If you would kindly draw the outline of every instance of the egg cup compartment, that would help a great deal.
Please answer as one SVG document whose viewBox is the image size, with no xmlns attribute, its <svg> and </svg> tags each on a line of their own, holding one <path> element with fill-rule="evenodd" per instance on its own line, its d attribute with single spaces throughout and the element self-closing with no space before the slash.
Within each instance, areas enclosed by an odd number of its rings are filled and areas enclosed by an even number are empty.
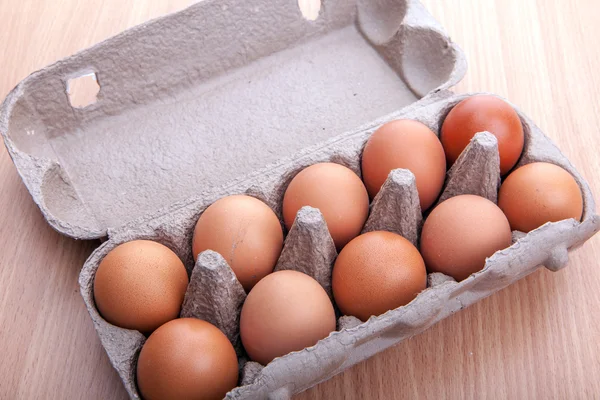
<svg viewBox="0 0 600 400">
<path fill-rule="evenodd" d="M 562 167 L 574 176 L 582 191 L 584 202 L 582 221 L 568 220 L 546 224 L 528 234 L 513 232 L 514 244 L 488 258 L 483 269 L 460 282 L 439 273 L 428 274 L 428 287 L 409 304 L 373 317 L 363 323 L 354 317 L 340 316 L 337 330 L 313 346 L 275 359 L 265 367 L 240 357 L 242 385 L 231 391 L 227 398 L 238 399 L 263 398 L 288 398 L 405 339 L 421 332 L 442 319 L 507 286 L 543 265 L 552 270 L 563 268 L 568 259 L 567 250 L 582 243 L 600 229 L 600 218 L 594 212 L 594 202 L 587 184 L 569 162 L 533 122 L 517 109 L 524 127 L 525 147 L 517 166 L 539 161 L 550 162 Z M 139 398 L 135 384 L 136 358 L 145 339 L 140 333 L 115 327 L 103 320 L 95 308 L 92 291 L 94 275 L 102 258 L 118 244 L 135 239 L 152 239 L 167 245 L 181 257 L 192 276 L 182 315 L 201 316 L 222 327 L 240 351 L 236 327 L 244 295 L 224 259 L 213 252 L 204 252 L 194 266 L 191 250 L 192 235 L 195 224 L 204 209 L 221 197 L 234 194 L 250 194 L 267 203 L 282 221 L 281 203 L 290 180 L 305 167 L 320 162 L 337 162 L 350 168 L 360 176 L 361 153 L 368 138 L 381 124 L 394 119 L 408 118 L 420 121 L 437 133 L 448 110 L 471 94 L 459 95 L 443 91 L 366 126 L 302 151 L 298 155 L 271 165 L 241 181 L 211 191 L 111 231 L 108 241 L 96 250 L 85 264 L 80 277 L 81 291 L 102 343 L 132 398 Z M 332 264 L 336 256 L 335 248 L 319 210 L 304 206 L 286 238 L 277 269 L 297 269 L 314 277 L 329 291 Z M 480 195 L 496 201 L 500 176 L 497 142 L 489 132 L 476 135 L 450 170 L 440 199 L 467 193 Z M 388 229 L 405 235 L 409 240 L 417 242 L 422 220 L 414 178 L 408 170 L 393 170 L 383 188 L 371 204 L 371 212 L 364 230 Z"/>
<path fill-rule="evenodd" d="M 293 270 L 304 273 L 314 278 L 324 289 L 332 301 L 333 299 L 331 283 L 332 279 L 332 266 L 338 254 L 333 240 L 330 234 L 326 223 L 320 211 L 314 207 L 305 206 L 298 211 L 296 218 L 285 239 L 283 250 L 275 267 L 274 271 L 287 270 Z"/>
<path fill-rule="evenodd" d="M 375 231 L 387 231 L 399 234 L 411 242 L 414 246 L 418 246 L 419 239 L 423 218 L 416 183 L 415 177 L 411 171 L 404 169 L 396 169 L 391 171 L 379 192 L 372 201 L 368 218 L 362 231 L 364 233 Z"/>
<path fill-rule="evenodd" d="M 436 203 L 436 205 L 450 198 L 458 195 L 467 194 L 477 195 L 485 198 L 497 204 L 499 190 L 501 181 L 500 166 L 500 161 L 498 149 L 498 142 L 495 136 L 488 132 L 480 132 L 475 135 L 467 147 L 463 151 L 447 173 L 445 184 L 441 195 Z"/>
<path fill-rule="evenodd" d="M 239 324 L 241 308 L 246 298 L 246 292 L 225 259 L 219 254 L 209 249 L 199 254 L 194 267 L 191 273 L 189 282 L 180 313 L 180 318 L 197 318 L 207 321 L 219 328 L 228 338 L 239 356 L 243 355 L 243 350 L 240 339 L 239 330 Z"/>
</svg>

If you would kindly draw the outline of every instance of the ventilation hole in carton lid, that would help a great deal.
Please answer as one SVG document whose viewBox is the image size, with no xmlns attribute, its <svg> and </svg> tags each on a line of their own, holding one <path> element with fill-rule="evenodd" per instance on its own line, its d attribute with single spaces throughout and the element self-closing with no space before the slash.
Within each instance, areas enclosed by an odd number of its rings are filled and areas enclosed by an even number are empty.
<svg viewBox="0 0 600 400">
<path fill-rule="evenodd" d="M 96 103 L 98 94 L 100 90 L 96 73 L 90 72 L 68 80 L 66 89 L 70 104 L 74 108 L 82 109 Z"/>
<path fill-rule="evenodd" d="M 310 21 L 314 21 L 318 18 L 321 5 L 321 0 L 298 0 L 298 5 L 302 14 L 304 18 Z"/>
</svg>

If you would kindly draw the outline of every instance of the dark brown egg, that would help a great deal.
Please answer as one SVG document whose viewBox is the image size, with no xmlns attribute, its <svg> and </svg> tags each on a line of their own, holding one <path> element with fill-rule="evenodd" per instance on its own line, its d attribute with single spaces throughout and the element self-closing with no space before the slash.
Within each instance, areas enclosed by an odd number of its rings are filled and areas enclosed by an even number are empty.
<svg viewBox="0 0 600 400">
<path fill-rule="evenodd" d="M 147 240 L 136 240 L 119 245 L 108 253 L 100 263 L 94 281 L 94 299 L 100 314 L 110 323 L 123 328 L 149 333 L 163 324 L 178 317 L 188 283 L 188 275 L 182 262 L 174 252 L 162 244 Z"/>
<path fill-rule="evenodd" d="M 184 318 L 171 321 L 158 328 L 146 341 L 140 353 L 137 365 L 137 385 L 144 400 L 183 399 L 201 399 L 210 400 L 223 399 L 227 392 L 236 387 L 238 379 L 238 362 L 235 350 L 227 338 L 218 328 L 207 322 L 192 318 Z"/>
<path fill-rule="evenodd" d="M 491 256 L 497 251 L 509 247 L 512 242 L 512 235 L 509 223 L 502 211 L 492 202 L 482 197 L 471 195 L 460 195 L 444 201 L 431 212 L 424 224 L 421 237 L 421 252 L 429 272 L 440 272 L 452 277 L 459 281 L 480 270 L 484 267 L 486 258 Z"/>
<path fill-rule="evenodd" d="M 407 240 L 401 236 L 390 232 L 377 231 L 360 235 L 347 244 L 337 258 L 333 271 L 332 282 L 333 293 L 337 305 L 345 315 L 352 315 L 364 321 L 374 315 L 378 315 L 406 304 L 413 300 L 426 286 L 427 279 L 425 265 L 419 251 Z"/>
<path fill-rule="evenodd" d="M 480 132 L 487 131 L 497 137 L 500 160 L 500 168 L 503 175 L 509 172 L 519 159 L 523 150 L 524 142 L 524 133 L 521 121 L 513 107 L 501 99 L 488 95 L 478 95 L 467 98 L 456 105 L 445 118 L 441 130 L 441 140 L 449 165 L 453 164 L 475 135 Z"/>
</svg>

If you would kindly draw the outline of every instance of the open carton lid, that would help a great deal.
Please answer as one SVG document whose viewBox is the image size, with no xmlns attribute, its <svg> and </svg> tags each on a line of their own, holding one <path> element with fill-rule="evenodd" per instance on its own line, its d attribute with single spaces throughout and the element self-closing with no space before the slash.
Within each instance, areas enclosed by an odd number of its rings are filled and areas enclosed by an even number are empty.
<svg viewBox="0 0 600 400">
<path fill-rule="evenodd" d="M 21 82 L 9 95 L 0 109 L 0 129 L 10 154 L 26 186 L 51 226 L 61 233 L 81 240 L 106 236 L 109 230 L 213 187 L 223 185 L 301 149 L 359 127 L 458 83 L 466 71 L 465 56 L 417 0 L 323 0 L 318 13 L 300 9 L 296 0 L 205 0 L 177 13 L 143 24 L 35 73 Z M 92 86 L 92 97 L 83 103 L 77 101 L 75 90 L 86 82 Z"/>
</svg>

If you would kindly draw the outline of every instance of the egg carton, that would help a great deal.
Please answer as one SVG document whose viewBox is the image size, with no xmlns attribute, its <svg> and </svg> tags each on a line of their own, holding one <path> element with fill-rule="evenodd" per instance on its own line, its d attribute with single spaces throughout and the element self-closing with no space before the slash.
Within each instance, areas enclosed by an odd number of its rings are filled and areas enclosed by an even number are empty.
<svg viewBox="0 0 600 400">
<path fill-rule="evenodd" d="M 570 163 L 529 118 L 517 109 L 524 127 L 525 147 L 517 166 L 540 161 L 559 165 L 574 176 L 583 194 L 584 208 L 582 221 L 568 220 L 547 224 L 527 234 L 513 231 L 513 245 L 488 258 L 483 270 L 460 282 L 439 273 L 428 274 L 428 287 L 409 304 L 363 322 L 351 316 L 339 316 L 337 330 L 313 346 L 275 359 L 265 367 L 246 360 L 239 338 L 239 315 L 246 294 L 223 257 L 209 250 L 200 254 L 191 273 L 191 278 L 181 315 L 204 319 L 221 328 L 237 349 L 242 370 L 242 385 L 227 394 L 230 399 L 268 398 L 284 399 L 332 377 L 347 368 L 430 327 L 437 322 L 533 272 L 542 265 L 553 271 L 563 268 L 568 260 L 568 250 L 581 244 L 600 229 L 600 217 L 594 213 L 594 202 L 588 185 Z M 281 217 L 283 195 L 290 180 L 305 167 L 320 162 L 335 162 L 346 166 L 360 176 L 361 153 L 368 138 L 381 124 L 390 120 L 407 118 L 420 121 L 436 132 L 440 131 L 441 122 L 452 107 L 472 94 L 456 95 L 450 92 L 439 92 L 429 98 L 425 104 L 415 104 L 357 131 L 341 135 L 325 143 L 302 151 L 298 157 L 269 166 L 248 179 L 173 207 L 165 213 L 111 232 L 110 239 L 94 252 L 83 268 L 80 279 L 84 299 L 110 359 L 122 378 L 132 398 L 138 397 L 135 381 L 136 358 L 146 338 L 141 333 L 115 327 L 103 320 L 94 305 L 92 289 L 95 271 L 103 257 L 119 244 L 136 239 L 155 240 L 170 247 L 185 260 L 191 260 L 191 242 L 194 226 L 204 209 L 221 197 L 236 194 L 247 194 L 264 201 Z M 283 251 L 275 269 L 291 269 L 312 275 L 331 296 L 331 272 L 337 253 L 319 209 L 303 207 L 285 239 Z M 364 231 L 385 230 L 399 233 L 417 246 L 422 222 L 422 217 L 414 175 L 408 170 L 399 169 L 391 172 L 378 195 L 374 198 Z M 495 136 L 487 132 L 477 134 L 450 169 L 439 201 L 461 194 L 475 194 L 496 202 L 500 181 L 498 146 Z"/>
<path fill-rule="evenodd" d="M 527 234 L 514 232 L 514 245 L 489 257 L 483 270 L 458 283 L 443 274 L 428 274 L 428 288 L 408 305 L 362 322 L 353 317 L 339 315 L 337 331 L 310 348 L 275 359 L 266 367 L 247 360 L 239 339 L 239 313 L 245 294 L 225 260 L 213 251 L 203 252 L 194 263 L 191 244 L 194 225 L 204 209 L 222 196 L 245 193 L 266 202 L 282 220 L 282 195 L 295 173 L 316 162 L 337 162 L 360 174 L 361 149 L 372 132 L 383 123 L 398 118 L 418 119 L 439 133 L 439 125 L 451 107 L 466 96 L 447 91 L 462 78 L 467 68 L 463 54 L 417 0 L 324 0 L 316 21 L 304 19 L 294 0 L 204 0 L 187 9 L 137 27 L 29 76 L 10 93 L 0 109 L 0 132 L 19 173 L 49 224 L 61 233 L 79 239 L 108 238 L 87 260 L 80 274 L 81 293 L 105 350 L 133 400 L 140 397 L 135 384 L 136 359 L 146 338 L 140 333 L 111 325 L 100 316 L 93 301 L 93 279 L 101 259 L 118 244 L 137 239 L 155 240 L 171 248 L 184 262 L 191 278 L 181 315 L 204 318 L 221 328 L 234 345 L 240 359 L 241 385 L 228 394 L 229 398 L 287 398 L 425 329 L 436 322 L 523 277 L 542 265 L 556 271 L 567 263 L 567 250 L 585 241 L 600 228 L 589 188 L 569 162 L 530 120 L 519 111 L 525 130 L 525 149 L 518 165 L 544 160 L 561 166 L 575 176 L 585 198 L 583 219 L 548 224 Z M 288 233 L 276 269 L 295 269 L 313 276 L 331 296 L 331 268 L 337 254 L 319 210 L 305 206 Z M 373 202 L 364 231 L 387 230 L 400 234 L 418 246 L 422 218 L 414 177 L 408 170 L 394 170 Z M 440 200 L 464 193 L 478 194 L 496 202 L 499 182 L 497 143 L 490 133 L 479 133 L 450 170 Z M 96 103 L 80 109 L 69 102 L 75 79 L 89 77 L 100 86 Z"/>
</svg>

